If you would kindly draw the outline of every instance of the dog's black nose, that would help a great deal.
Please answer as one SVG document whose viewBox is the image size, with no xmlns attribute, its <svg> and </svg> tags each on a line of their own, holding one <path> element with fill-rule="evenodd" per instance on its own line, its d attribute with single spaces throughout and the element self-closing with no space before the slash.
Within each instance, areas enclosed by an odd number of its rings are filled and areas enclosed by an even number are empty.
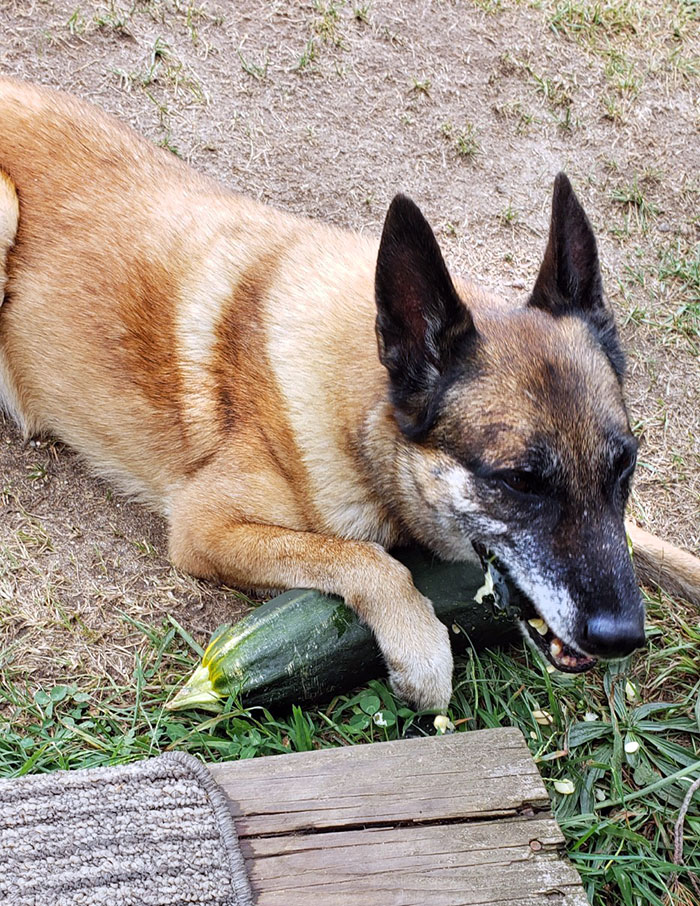
<svg viewBox="0 0 700 906">
<path fill-rule="evenodd" d="M 644 624 L 643 617 L 606 614 L 598 614 L 589 619 L 584 631 L 584 647 L 587 653 L 607 658 L 624 657 L 643 645 L 645 641 Z"/>
</svg>

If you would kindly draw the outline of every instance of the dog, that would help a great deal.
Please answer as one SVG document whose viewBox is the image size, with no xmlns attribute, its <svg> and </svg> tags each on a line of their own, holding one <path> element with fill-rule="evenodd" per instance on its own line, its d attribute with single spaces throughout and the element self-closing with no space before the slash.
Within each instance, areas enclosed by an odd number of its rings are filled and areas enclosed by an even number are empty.
<svg viewBox="0 0 700 906">
<path fill-rule="evenodd" d="M 598 659 L 626 655 L 644 643 L 644 607 L 629 554 L 623 518 L 638 450 L 623 398 L 624 360 L 611 310 L 604 296 L 594 231 L 565 174 L 554 182 L 549 239 L 528 301 L 515 306 L 448 272 L 434 234 L 417 206 L 402 194 L 392 200 L 379 241 L 284 213 L 230 192 L 96 108 L 63 93 L 0 79 L 0 400 L 27 435 L 52 434 L 78 450 L 95 471 L 164 515 L 169 529 L 169 556 L 176 567 L 198 577 L 256 590 L 305 586 L 340 595 L 377 636 L 395 693 L 420 708 L 446 708 L 451 695 L 453 661 L 447 631 L 388 548 L 413 539 L 447 560 L 480 557 L 511 577 L 527 600 L 523 630 L 549 660 L 565 672 L 587 669 Z"/>
</svg>

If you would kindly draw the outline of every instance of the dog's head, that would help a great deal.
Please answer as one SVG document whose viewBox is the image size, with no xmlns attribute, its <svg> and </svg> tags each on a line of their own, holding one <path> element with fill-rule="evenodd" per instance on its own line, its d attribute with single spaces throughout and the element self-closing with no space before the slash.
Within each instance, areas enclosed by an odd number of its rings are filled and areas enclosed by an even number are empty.
<svg viewBox="0 0 700 906">
<path fill-rule="evenodd" d="M 432 231 L 415 204 L 401 195 L 393 200 L 385 222 L 376 271 L 377 331 L 380 359 L 388 371 L 392 406 L 402 436 L 393 465 L 403 518 L 415 536 L 445 558 L 459 559 L 469 555 L 471 545 L 509 575 L 534 608 L 523 616 L 523 628 L 556 666 L 572 672 L 589 668 L 597 657 L 623 656 L 644 642 L 644 610 L 627 547 L 623 518 L 638 447 L 631 432 L 622 393 L 623 359 L 611 310 L 604 299 L 594 231 L 564 174 L 555 180 L 549 239 L 541 269 L 526 305 L 512 310 L 468 284 L 453 285 Z"/>
</svg>

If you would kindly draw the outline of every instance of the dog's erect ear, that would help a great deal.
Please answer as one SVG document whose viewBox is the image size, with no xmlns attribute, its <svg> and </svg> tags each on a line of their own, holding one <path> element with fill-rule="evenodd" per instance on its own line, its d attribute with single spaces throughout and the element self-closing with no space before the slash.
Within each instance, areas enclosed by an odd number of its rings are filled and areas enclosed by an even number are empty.
<svg viewBox="0 0 700 906">
<path fill-rule="evenodd" d="M 549 240 L 538 276 L 528 304 L 557 316 L 572 314 L 584 317 L 593 328 L 618 376 L 621 377 L 624 370 L 624 357 L 618 341 L 613 315 L 604 298 L 596 240 L 592 227 L 565 173 L 558 173 L 554 183 Z"/>
<path fill-rule="evenodd" d="M 470 313 L 457 294 L 431 228 L 416 205 L 407 196 L 397 195 L 392 202 L 385 220 L 378 256 L 375 281 L 377 311 L 376 328 L 380 359 L 389 373 L 392 399 L 398 424 L 405 435 L 416 440 L 428 430 L 435 416 L 442 389 L 469 343 L 477 338 Z"/>
</svg>

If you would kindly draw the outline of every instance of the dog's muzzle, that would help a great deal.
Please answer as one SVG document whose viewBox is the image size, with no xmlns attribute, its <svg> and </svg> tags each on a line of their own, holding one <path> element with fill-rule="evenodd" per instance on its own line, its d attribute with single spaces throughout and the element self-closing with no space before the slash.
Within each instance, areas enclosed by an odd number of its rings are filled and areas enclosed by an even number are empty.
<svg viewBox="0 0 700 906">
<path fill-rule="evenodd" d="M 534 646 L 554 667 L 563 672 L 580 673 L 592 669 L 598 662 L 597 658 L 579 652 L 558 638 L 538 612 L 533 601 L 518 588 L 510 577 L 506 566 L 487 550 L 483 543 L 472 541 L 473 546 L 480 560 L 485 573 L 490 573 L 495 584 L 509 587 L 511 591 L 509 598 L 519 611 L 519 623 L 522 633 Z"/>
</svg>

